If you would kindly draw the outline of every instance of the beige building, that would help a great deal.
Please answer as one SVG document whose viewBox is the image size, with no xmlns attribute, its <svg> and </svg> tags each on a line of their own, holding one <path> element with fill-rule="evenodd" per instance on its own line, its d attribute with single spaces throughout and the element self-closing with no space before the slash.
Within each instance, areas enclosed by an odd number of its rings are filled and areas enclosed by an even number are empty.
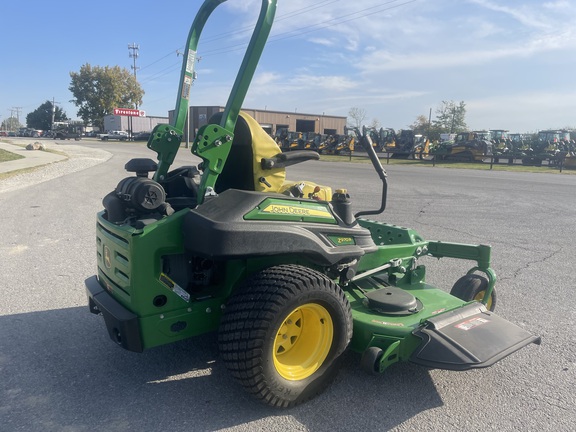
<svg viewBox="0 0 576 432">
<path fill-rule="evenodd" d="M 274 135 L 279 129 L 286 128 L 290 131 L 305 132 L 312 132 L 324 134 L 344 134 L 344 129 L 347 121 L 347 117 L 335 116 L 330 116 L 322 114 L 311 114 L 292 112 L 261 110 L 243 108 L 242 110 L 254 118 L 269 134 Z M 191 106 L 189 109 L 189 124 L 190 138 L 194 137 L 196 132 L 201 126 L 205 125 L 213 114 L 224 111 L 224 107 L 218 106 Z M 169 112 L 170 121 L 174 114 L 173 110 Z"/>
</svg>

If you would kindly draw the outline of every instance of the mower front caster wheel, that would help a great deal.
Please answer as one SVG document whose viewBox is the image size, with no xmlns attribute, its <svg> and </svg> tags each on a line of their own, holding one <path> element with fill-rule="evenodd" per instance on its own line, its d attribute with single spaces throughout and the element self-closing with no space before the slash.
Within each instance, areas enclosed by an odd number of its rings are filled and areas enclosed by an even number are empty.
<svg viewBox="0 0 576 432">
<path fill-rule="evenodd" d="M 380 362 L 384 354 L 383 350 L 377 347 L 368 347 L 362 354 L 361 360 L 360 364 L 362 369 L 370 374 L 378 374 L 380 371 Z"/>
<path fill-rule="evenodd" d="M 256 273 L 247 279 L 231 297 L 223 313 L 218 338 L 220 354 L 225 366 L 236 380 L 250 393 L 268 405 L 279 407 L 292 407 L 317 395 L 331 382 L 337 371 L 337 360 L 346 348 L 352 336 L 352 319 L 350 305 L 341 289 L 331 280 L 317 271 L 298 265 L 279 265 Z"/>
<path fill-rule="evenodd" d="M 488 287 L 488 280 L 483 276 L 475 274 L 470 274 L 462 277 L 456 281 L 450 292 L 450 294 L 464 301 L 482 301 Z M 494 288 L 485 307 L 490 311 L 494 311 L 496 304 L 496 291 Z"/>
</svg>

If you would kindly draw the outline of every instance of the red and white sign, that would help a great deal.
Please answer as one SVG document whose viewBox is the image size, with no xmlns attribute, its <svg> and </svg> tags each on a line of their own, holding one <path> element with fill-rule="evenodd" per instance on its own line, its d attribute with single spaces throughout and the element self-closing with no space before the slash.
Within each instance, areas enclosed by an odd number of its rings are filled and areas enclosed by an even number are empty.
<svg viewBox="0 0 576 432">
<path fill-rule="evenodd" d="M 118 108 L 114 108 L 113 113 L 114 111 L 114 115 L 126 116 L 139 117 L 145 117 L 145 111 L 136 109 Z"/>
</svg>

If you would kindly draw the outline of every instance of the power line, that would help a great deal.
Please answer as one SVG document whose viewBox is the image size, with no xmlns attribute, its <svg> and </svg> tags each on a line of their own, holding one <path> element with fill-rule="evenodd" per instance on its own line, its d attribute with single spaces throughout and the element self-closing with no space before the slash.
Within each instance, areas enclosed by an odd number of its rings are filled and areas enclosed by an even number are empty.
<svg viewBox="0 0 576 432">
<path fill-rule="evenodd" d="M 289 19 L 302 14 L 310 12 L 317 9 L 322 8 L 332 3 L 335 3 L 342 0 L 327 0 L 322 2 L 321 2 L 312 7 L 310 6 L 287 13 L 280 16 L 274 19 L 276 23 L 284 20 Z M 218 36 L 209 37 L 201 42 L 205 45 L 221 39 L 228 38 L 231 34 L 236 36 L 240 33 L 244 33 L 253 31 L 254 27 L 253 25 L 249 25 L 232 31 L 223 33 Z M 400 0 L 393 0 L 398 1 Z"/>
<path fill-rule="evenodd" d="M 391 0 L 385 3 L 348 14 L 319 23 L 309 27 L 303 27 L 286 32 L 271 36 L 268 41 L 268 44 L 314 32 L 339 25 L 362 18 L 373 15 L 393 9 L 418 1 L 416 0 L 409 0 L 399 4 L 387 6 L 401 0 Z M 226 53 L 240 50 L 247 46 L 248 42 L 245 42 L 215 50 L 204 52 L 203 56 L 208 57 L 213 55 Z M 359 14 L 363 13 L 362 15 L 343 20 L 341 19 Z M 375 10 L 373 9 L 384 7 L 383 9 Z"/>
<path fill-rule="evenodd" d="M 358 11 L 327 20 L 309 27 L 303 27 L 286 32 L 271 36 L 268 41 L 268 44 L 314 32 L 376 14 L 400 7 L 417 1 L 419 0 L 409 0 L 402 3 L 390 6 L 391 4 L 402 0 L 390 0 L 390 1 Z M 204 52 L 202 56 L 209 56 L 242 50 L 248 45 L 248 41 L 226 47 Z M 282 18 L 276 20 L 286 19 L 304 13 L 322 6 L 339 1 L 340 0 L 324 1 L 315 7 L 308 7 L 283 15 Z M 218 36 L 202 41 L 204 46 L 207 41 L 210 42 L 223 38 L 223 34 Z M 172 69 L 164 73 L 156 74 L 152 77 L 158 78 L 174 71 L 176 69 Z M 173 54 L 174 50 L 160 59 L 148 65 L 149 66 Z M 238 34 L 238 31 L 242 32 L 244 28 L 226 33 L 227 35 L 234 34 Z M 344 20 L 341 19 L 353 16 L 358 14 L 362 15 Z M 250 26 L 245 29 L 250 30 L 254 28 Z M 148 82 L 153 78 L 143 81 Z M 168 68 L 174 68 L 174 64 Z M 179 49 L 185 48 L 181 46 Z"/>
<path fill-rule="evenodd" d="M 322 7 L 338 2 L 342 0 L 325 0 L 318 3 L 313 7 L 308 6 L 297 10 L 280 15 L 273 21 L 278 22 Z M 209 44 L 215 41 L 227 38 L 232 35 L 236 35 L 250 31 L 252 31 L 254 27 L 251 25 L 246 25 L 248 26 L 237 28 L 228 32 L 221 33 L 217 36 L 207 37 L 202 40 L 203 45 Z M 172 55 L 176 51 L 177 52 L 185 48 L 185 46 L 181 46 L 176 49 L 156 60 L 140 68 L 141 70 L 149 67 Z"/>
</svg>

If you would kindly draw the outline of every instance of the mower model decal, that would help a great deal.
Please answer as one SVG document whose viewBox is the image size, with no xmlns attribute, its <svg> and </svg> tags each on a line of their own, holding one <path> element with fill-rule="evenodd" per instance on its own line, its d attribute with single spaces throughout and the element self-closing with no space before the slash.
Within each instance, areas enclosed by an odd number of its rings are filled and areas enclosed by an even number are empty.
<svg viewBox="0 0 576 432">
<path fill-rule="evenodd" d="M 431 311 L 431 315 L 436 315 L 438 314 L 446 311 L 446 308 L 441 308 L 443 309 L 436 310 L 432 312 Z"/>
<path fill-rule="evenodd" d="M 161 273 L 159 279 L 161 283 L 176 294 L 185 301 L 188 302 L 190 301 L 190 294 L 177 284 L 170 278 L 165 274 Z"/>
<path fill-rule="evenodd" d="M 271 204 L 261 210 L 263 211 L 261 212 L 279 215 L 306 216 L 310 216 L 334 219 L 331 213 L 323 209 L 315 209 L 307 207 L 303 207 L 288 205 Z"/>
<path fill-rule="evenodd" d="M 328 237 L 333 244 L 337 246 L 350 245 L 355 245 L 356 243 L 355 239 L 352 237 L 331 236 L 328 236 Z"/>
<path fill-rule="evenodd" d="M 395 322 L 389 322 L 376 320 L 372 320 L 373 323 L 389 326 L 398 327 L 404 327 L 404 323 L 399 322 L 393 323 Z"/>
<path fill-rule="evenodd" d="M 489 321 L 483 318 L 478 317 L 474 317 L 476 318 L 473 318 L 455 325 L 455 328 L 461 329 L 462 330 L 467 331 L 474 328 L 489 322 Z"/>
</svg>

